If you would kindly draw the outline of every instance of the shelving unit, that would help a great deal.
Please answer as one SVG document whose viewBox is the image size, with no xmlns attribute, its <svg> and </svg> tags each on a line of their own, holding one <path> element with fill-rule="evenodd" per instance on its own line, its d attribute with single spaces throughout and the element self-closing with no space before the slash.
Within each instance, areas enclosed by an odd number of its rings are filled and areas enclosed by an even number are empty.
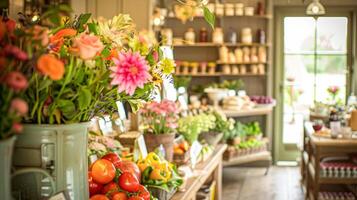
<svg viewBox="0 0 357 200">
<path fill-rule="evenodd" d="M 237 43 L 229 43 L 227 38 L 223 44 L 218 44 L 211 42 L 188 44 L 173 44 L 175 59 L 180 61 L 195 62 L 214 62 L 217 66 L 215 74 L 192 74 L 188 73 L 182 74 L 176 74 L 176 76 L 191 76 L 192 80 L 188 92 L 192 86 L 199 85 L 207 85 L 214 82 L 220 82 L 226 80 L 234 80 L 238 78 L 242 79 L 245 83 L 245 89 L 248 95 L 261 95 L 272 96 L 273 87 L 272 68 L 272 53 L 271 49 L 272 45 L 272 21 L 273 17 L 272 12 L 272 0 L 221 0 L 220 3 L 242 3 L 246 6 L 251 6 L 256 7 L 258 2 L 262 2 L 265 7 L 265 15 L 241 16 L 216 16 L 216 21 L 215 26 L 222 28 L 226 38 L 226 34 L 231 29 L 235 30 L 237 34 Z M 219 47 L 225 46 L 231 50 L 242 47 L 265 47 L 267 52 L 267 62 L 247 63 L 228 63 L 219 61 Z M 271 161 L 272 127 L 272 108 L 257 108 L 251 110 L 233 111 L 235 110 L 224 111 L 228 117 L 232 117 L 242 122 L 259 121 L 265 134 L 269 141 L 268 151 L 266 153 Z M 203 17 L 200 16 L 183 23 L 176 17 L 168 17 L 165 21 L 164 28 L 172 29 L 174 38 L 180 37 L 183 40 L 185 32 L 188 28 L 193 28 L 196 34 L 196 41 L 198 40 L 199 34 L 199 30 L 204 26 L 208 32 L 208 41 L 212 41 L 212 30 Z M 243 74 L 227 74 L 222 71 L 224 65 L 246 65 L 247 69 L 247 73 Z M 253 43 L 247 44 L 241 42 L 241 29 L 247 27 L 252 28 Z M 252 65 L 257 65 L 262 63 L 265 67 L 265 74 L 254 74 L 250 72 Z M 256 34 L 259 29 L 264 30 L 266 34 L 266 42 L 263 44 L 259 43 Z M 253 156 L 249 158 L 253 161 L 260 161 L 261 156 Z M 241 162 L 236 162 L 237 166 Z M 212 0 L 210 3 L 217 2 Z"/>
<path fill-rule="evenodd" d="M 349 139 L 334 139 L 318 137 L 313 135 L 314 130 L 313 130 L 311 122 L 305 122 L 304 133 L 304 143 L 303 147 L 301 151 L 301 171 L 302 177 L 301 181 L 305 194 L 305 198 L 309 198 L 311 200 L 318 200 L 318 195 L 321 190 L 322 186 L 327 185 L 346 185 L 357 184 L 357 178 L 339 177 L 324 177 L 320 176 L 321 172 L 320 162 L 322 158 L 326 157 L 346 155 L 350 153 L 357 153 L 357 140 Z"/>
</svg>

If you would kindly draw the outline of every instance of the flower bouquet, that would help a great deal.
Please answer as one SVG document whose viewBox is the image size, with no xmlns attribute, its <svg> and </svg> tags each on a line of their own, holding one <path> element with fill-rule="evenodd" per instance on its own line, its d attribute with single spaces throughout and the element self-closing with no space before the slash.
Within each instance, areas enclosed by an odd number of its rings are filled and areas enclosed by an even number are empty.
<svg viewBox="0 0 357 200">
<path fill-rule="evenodd" d="M 149 151 L 153 151 L 162 144 L 165 149 L 165 158 L 170 161 L 172 161 L 173 153 L 173 143 L 176 131 L 178 120 L 178 114 L 179 110 L 175 102 L 167 100 L 163 100 L 162 102 L 152 102 L 148 103 L 139 111 L 142 116 L 142 123 L 146 144 Z"/>
<path fill-rule="evenodd" d="M 160 87 L 162 78 L 174 71 L 174 65 L 172 60 L 164 58 L 158 45 L 150 45 L 141 40 L 134 28 L 134 24 L 128 15 L 119 15 L 108 21 L 97 21 L 90 18 L 90 14 L 82 14 L 73 20 L 67 19 L 58 23 L 51 24 L 45 17 L 56 15 L 52 9 L 50 16 L 47 12 L 42 15 L 41 20 L 46 22 L 47 26 L 35 24 L 30 19 L 23 17 L 21 25 L 16 26 L 9 41 L 10 46 L 1 50 L 1 58 L 10 55 L 24 61 L 12 64 L 4 76 L 10 81 L 12 70 L 25 75 L 24 79 L 19 76 L 12 77 L 19 83 L 25 82 L 23 88 L 27 88 L 21 96 L 27 101 L 29 113 L 22 120 L 26 123 L 23 134 L 18 137 L 17 149 L 25 149 L 29 144 L 37 146 L 48 145 L 47 142 L 55 144 L 53 152 L 54 156 L 49 162 L 62 171 L 56 169 L 56 176 L 66 178 L 56 180 L 56 191 L 69 189 L 72 199 L 88 199 L 88 194 L 82 187 L 87 188 L 87 175 L 84 171 L 87 167 L 87 133 L 88 121 L 94 116 L 116 112 L 116 101 L 129 102 L 133 111 L 138 110 L 152 95 L 155 87 Z M 22 108 L 19 114 L 23 115 L 27 109 L 24 103 L 17 103 L 17 108 Z M 16 155 L 15 159 L 21 158 L 34 159 L 32 154 Z M 11 94 L 15 94 L 17 89 L 5 90 L 3 94 L 12 98 Z M 70 173 L 79 175 L 71 178 L 65 175 Z M 16 163 L 30 163 L 25 160 L 16 160 Z M 7 121 L 1 120 L 1 128 Z M 68 163 L 75 163 L 75 165 L 65 165 Z M 25 154 L 27 151 L 17 151 Z M 28 83 L 23 80 L 27 77 Z M 57 159 L 62 158 L 62 163 Z M 44 167 L 48 163 L 43 163 Z"/>
</svg>

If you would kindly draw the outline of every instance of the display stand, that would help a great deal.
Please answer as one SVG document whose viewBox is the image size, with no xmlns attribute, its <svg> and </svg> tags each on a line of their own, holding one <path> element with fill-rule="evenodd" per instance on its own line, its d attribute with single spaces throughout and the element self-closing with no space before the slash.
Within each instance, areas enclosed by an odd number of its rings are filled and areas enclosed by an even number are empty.
<svg viewBox="0 0 357 200">
<path fill-rule="evenodd" d="M 353 139 L 335 139 L 318 137 L 313 135 L 314 131 L 311 122 L 306 122 L 304 132 L 304 146 L 302 150 L 302 160 L 301 169 L 303 190 L 304 190 L 306 199 L 314 200 L 318 200 L 318 195 L 320 191 L 321 185 L 336 184 L 357 184 L 357 179 L 355 178 L 324 177 L 320 177 L 321 170 L 320 165 L 320 160 L 325 157 L 330 156 L 338 156 L 345 155 L 351 153 L 357 153 L 357 140 Z"/>
<path fill-rule="evenodd" d="M 205 161 L 200 163 L 196 166 L 195 170 L 199 171 L 203 173 L 198 176 L 194 177 L 188 179 L 184 191 L 176 193 L 170 200 L 196 200 L 196 195 L 198 191 L 207 180 L 212 176 L 214 181 L 216 182 L 215 191 L 215 200 L 222 200 L 222 162 L 223 154 L 227 147 L 228 146 L 224 144 L 222 144 L 217 146 L 209 159 Z"/>
</svg>

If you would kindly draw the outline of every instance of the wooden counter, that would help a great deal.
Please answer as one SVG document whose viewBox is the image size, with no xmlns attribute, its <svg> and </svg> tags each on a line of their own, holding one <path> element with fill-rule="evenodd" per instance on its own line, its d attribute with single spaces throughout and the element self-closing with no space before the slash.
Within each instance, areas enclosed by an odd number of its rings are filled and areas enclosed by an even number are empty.
<svg viewBox="0 0 357 200">
<path fill-rule="evenodd" d="M 198 164 L 195 169 L 204 172 L 206 172 L 198 176 L 187 179 L 186 187 L 184 192 L 177 192 L 170 200 L 196 200 L 196 194 L 201 187 L 210 176 L 213 175 L 213 178 L 216 182 L 215 196 L 215 200 L 222 200 L 222 162 L 223 154 L 227 147 L 227 144 L 221 144 L 216 147 L 211 157 L 207 160 Z"/>
<path fill-rule="evenodd" d="M 344 178 L 324 177 L 320 177 L 320 162 L 322 158 L 332 156 L 341 156 L 346 155 L 350 153 L 357 153 L 357 139 L 336 139 L 320 137 L 313 135 L 312 122 L 306 122 L 304 132 L 304 147 L 302 151 L 302 159 L 301 170 L 303 187 L 306 192 L 306 199 L 308 198 L 311 200 L 317 200 L 320 190 L 321 184 L 357 184 L 357 179 L 353 178 Z"/>
</svg>

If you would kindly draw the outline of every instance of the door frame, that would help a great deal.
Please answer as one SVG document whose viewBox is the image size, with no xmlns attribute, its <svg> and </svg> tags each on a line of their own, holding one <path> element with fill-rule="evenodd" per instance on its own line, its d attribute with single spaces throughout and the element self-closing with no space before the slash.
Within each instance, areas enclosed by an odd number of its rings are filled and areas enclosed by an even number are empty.
<svg viewBox="0 0 357 200">
<path fill-rule="evenodd" d="M 278 103 L 275 109 L 274 116 L 274 141 L 273 145 L 274 153 L 274 161 L 296 161 L 300 156 L 299 150 L 302 150 L 302 147 L 295 144 L 282 144 L 283 124 L 283 104 L 284 100 L 283 96 L 284 62 L 284 25 L 283 27 L 284 17 L 306 17 L 305 11 L 306 7 L 305 6 L 291 7 L 283 7 L 275 7 L 274 22 L 274 28 L 275 32 L 274 37 L 274 64 L 275 68 L 274 73 L 274 89 L 273 93 Z M 346 83 L 346 95 L 348 96 L 352 90 L 356 92 L 355 81 L 353 78 L 356 60 L 356 47 L 357 29 L 355 24 L 357 21 L 357 13 L 355 7 L 326 7 L 326 14 L 322 17 L 343 16 L 348 18 L 347 43 L 347 70 L 348 68 Z"/>
</svg>

